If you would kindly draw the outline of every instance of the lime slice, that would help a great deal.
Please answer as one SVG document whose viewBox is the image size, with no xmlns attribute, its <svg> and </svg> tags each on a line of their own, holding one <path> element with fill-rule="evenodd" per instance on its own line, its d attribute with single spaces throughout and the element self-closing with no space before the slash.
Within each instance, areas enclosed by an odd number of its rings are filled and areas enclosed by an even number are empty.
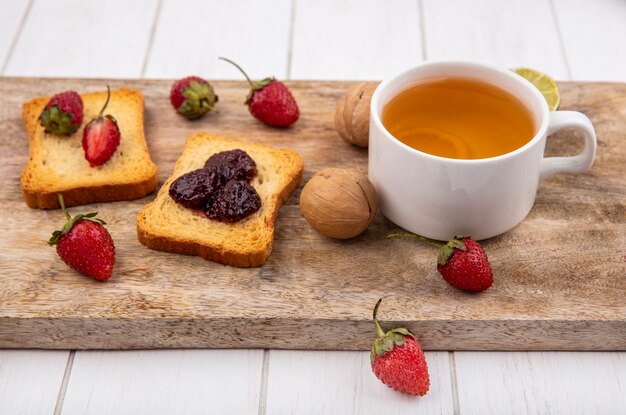
<svg viewBox="0 0 626 415">
<path fill-rule="evenodd" d="M 560 102 L 560 95 L 555 81 L 549 76 L 533 69 L 525 68 L 517 68 L 512 70 L 529 81 L 542 93 L 548 104 L 550 111 L 554 111 L 558 109 Z"/>
</svg>

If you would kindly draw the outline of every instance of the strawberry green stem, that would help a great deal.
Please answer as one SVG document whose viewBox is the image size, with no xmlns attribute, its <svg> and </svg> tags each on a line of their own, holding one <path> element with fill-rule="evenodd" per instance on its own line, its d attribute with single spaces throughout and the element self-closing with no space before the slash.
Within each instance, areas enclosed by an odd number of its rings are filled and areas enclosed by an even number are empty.
<svg viewBox="0 0 626 415">
<path fill-rule="evenodd" d="M 102 118 L 104 112 L 107 107 L 110 100 L 110 95 L 111 95 L 110 91 L 110 87 L 111 86 L 107 85 L 107 98 L 104 105 L 99 114 L 99 117 L 97 118 Z"/>
<path fill-rule="evenodd" d="M 51 237 L 48 241 L 48 245 L 53 245 L 57 244 L 60 237 L 70 232 L 73 226 L 77 223 L 82 220 L 86 220 L 98 223 L 103 225 L 107 224 L 102 219 L 96 218 L 97 212 L 93 212 L 86 214 L 78 214 L 73 217 L 71 217 L 65 206 L 62 194 L 58 193 L 58 198 L 60 205 L 66 217 L 67 223 L 63 226 L 61 230 L 56 230 L 53 232 Z"/>
<path fill-rule="evenodd" d="M 430 239 L 416 234 L 408 233 L 394 233 L 396 234 L 391 234 L 387 235 L 387 238 L 401 237 L 403 238 L 416 239 L 424 242 L 434 246 L 440 248 L 444 246 L 445 245 L 434 241 Z"/>
<path fill-rule="evenodd" d="M 223 60 L 235 66 L 245 77 L 249 83 L 252 89 L 253 87 L 254 89 L 254 84 L 246 73 L 238 64 L 231 60 L 223 57 L 218 57 L 218 59 Z"/>
<path fill-rule="evenodd" d="M 382 329 L 377 320 L 377 312 L 380 305 L 382 301 L 381 297 L 377 302 L 374 308 L 373 313 L 373 322 L 375 326 L 378 337 L 381 338 L 385 336 L 385 332 Z"/>
<path fill-rule="evenodd" d="M 61 193 L 58 193 L 58 199 L 60 203 L 60 205 L 68 221 L 71 221 L 71 217 L 64 204 L 64 202 L 63 197 Z"/>
</svg>

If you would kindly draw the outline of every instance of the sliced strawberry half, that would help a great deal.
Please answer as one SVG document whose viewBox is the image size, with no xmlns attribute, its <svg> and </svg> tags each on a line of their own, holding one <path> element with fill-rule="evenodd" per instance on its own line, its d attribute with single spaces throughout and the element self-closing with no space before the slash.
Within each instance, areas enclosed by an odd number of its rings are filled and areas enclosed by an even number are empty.
<svg viewBox="0 0 626 415">
<path fill-rule="evenodd" d="M 89 162 L 91 167 L 99 166 L 104 164 L 112 157 L 119 145 L 121 136 L 116 119 L 110 114 L 103 115 L 109 103 L 111 94 L 109 86 L 107 86 L 107 98 L 105 103 L 97 118 L 92 120 L 86 125 L 83 135 L 82 144 L 85 155 L 85 159 Z"/>
</svg>

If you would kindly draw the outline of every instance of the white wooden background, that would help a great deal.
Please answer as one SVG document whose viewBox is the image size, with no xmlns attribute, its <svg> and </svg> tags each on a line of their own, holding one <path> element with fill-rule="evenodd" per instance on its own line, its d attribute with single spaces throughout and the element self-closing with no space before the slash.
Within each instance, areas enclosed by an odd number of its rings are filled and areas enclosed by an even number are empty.
<svg viewBox="0 0 626 415">
<path fill-rule="evenodd" d="M 424 60 L 447 59 L 477 60 L 507 67 L 528 66 L 542 70 L 559 79 L 626 81 L 626 1 L 622 0 L 317 0 L 197 0 L 184 2 L 171 0 L 0 0 L 0 75 L 11 76 L 173 78 L 196 73 L 211 79 L 240 77 L 234 69 L 215 58 L 221 54 L 236 60 L 256 78 L 272 75 L 287 79 L 380 79 Z M 0 414 L 177 414 L 198 413 L 233 414 L 488 414 L 626 414 L 626 353 L 500 352 L 427 352 L 432 384 L 430 394 L 420 399 L 403 396 L 384 387 L 372 376 L 367 352 L 312 352 L 269 350 L 60 351 L 0 350 Z"/>
</svg>

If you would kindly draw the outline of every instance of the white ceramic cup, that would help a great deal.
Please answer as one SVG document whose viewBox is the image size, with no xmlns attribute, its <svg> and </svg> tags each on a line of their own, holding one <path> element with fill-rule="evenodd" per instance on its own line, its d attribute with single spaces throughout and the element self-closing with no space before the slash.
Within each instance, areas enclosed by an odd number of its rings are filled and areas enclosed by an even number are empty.
<svg viewBox="0 0 626 415">
<path fill-rule="evenodd" d="M 456 235 L 468 235 L 478 240 L 496 236 L 513 228 L 525 218 L 533 206 L 539 182 L 557 172 L 578 173 L 589 170 L 595 157 L 596 139 L 591 121 L 582 113 L 571 111 L 550 112 L 543 96 L 531 83 L 512 71 L 475 63 L 461 62 L 435 62 L 423 64 L 384 81 L 376 88 L 371 101 L 369 143 L 369 178 L 378 191 L 382 213 L 396 224 L 412 232 L 437 240 L 447 240 Z M 460 77 L 481 80 L 505 89 L 521 100 L 530 110 L 536 126 L 536 135 L 522 147 L 500 156 L 483 159 L 453 159 L 436 156 L 413 149 L 395 138 L 386 130 L 381 121 L 381 114 L 385 105 L 401 92 L 419 82 L 437 77 Z M 580 130 L 584 137 L 584 150 L 574 157 L 544 157 L 547 135 L 566 127 Z"/>
</svg>

